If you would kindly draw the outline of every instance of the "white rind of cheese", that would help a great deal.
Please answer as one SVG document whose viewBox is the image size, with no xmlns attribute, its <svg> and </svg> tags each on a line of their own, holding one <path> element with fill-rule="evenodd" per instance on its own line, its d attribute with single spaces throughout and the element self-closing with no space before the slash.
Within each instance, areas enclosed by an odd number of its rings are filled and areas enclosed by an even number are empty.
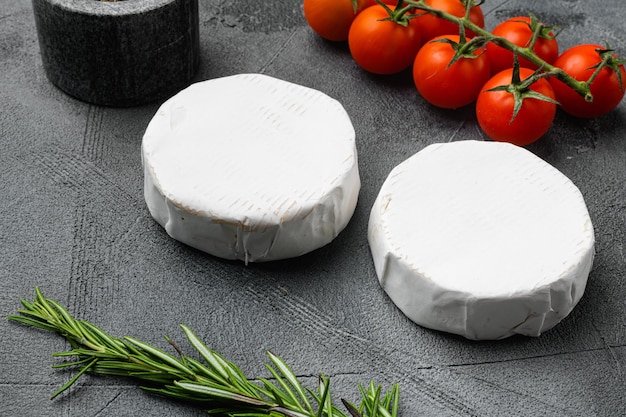
<svg viewBox="0 0 626 417">
<path fill-rule="evenodd" d="M 400 310 L 411 320 L 424 327 L 456 334 L 475 340 L 502 339 L 516 334 L 536 336 L 553 327 L 569 314 L 583 295 L 594 257 L 594 230 L 583 198 L 577 187 L 559 171 L 527 150 L 507 143 L 470 141 L 430 145 L 394 168 L 385 181 L 371 211 L 368 229 L 368 238 L 377 276 L 382 287 Z"/>
<path fill-rule="evenodd" d="M 340 103 L 319 91 L 260 74 L 241 74 L 193 84 L 164 103 L 148 125 L 142 141 L 142 157 L 145 199 L 150 213 L 174 239 L 218 257 L 254 262 L 269 261 L 299 256 L 329 243 L 346 227 L 356 207 L 360 184 L 354 129 L 347 113 Z"/>
</svg>

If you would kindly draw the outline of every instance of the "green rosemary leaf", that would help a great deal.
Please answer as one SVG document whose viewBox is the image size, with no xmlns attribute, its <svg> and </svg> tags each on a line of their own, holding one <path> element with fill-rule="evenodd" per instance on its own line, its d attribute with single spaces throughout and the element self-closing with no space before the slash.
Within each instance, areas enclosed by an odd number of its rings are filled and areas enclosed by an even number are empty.
<svg viewBox="0 0 626 417">
<path fill-rule="evenodd" d="M 164 386 L 160 388 L 144 386 L 139 387 L 144 391 L 166 397 L 187 402 L 199 402 L 198 398 L 194 395 L 190 393 L 180 389 L 174 386 L 164 384 Z"/>
<path fill-rule="evenodd" d="M 222 383 L 226 383 L 220 375 L 216 373 L 211 369 L 194 359 L 189 357 L 185 357 L 188 367 L 194 372 L 213 381 L 219 381 Z"/>
<path fill-rule="evenodd" d="M 390 407 L 392 398 L 390 392 L 387 392 L 379 403 L 379 410 L 381 409 L 383 410 L 388 411 Z M 380 411 L 378 412 L 382 412 L 384 411 Z M 389 417 L 391 417 L 390 414 Z"/>
<path fill-rule="evenodd" d="M 53 352 L 51 356 L 56 357 L 68 357 L 73 356 L 95 358 L 99 356 L 102 357 L 108 357 L 108 354 L 98 351 L 94 351 L 87 349 L 83 347 L 79 347 L 68 351 L 57 352 Z"/>
<path fill-rule="evenodd" d="M 370 390 L 371 394 L 373 397 L 374 401 L 372 407 L 373 413 L 372 411 L 373 416 L 379 417 L 379 413 L 385 417 L 389 417 L 388 416 L 384 416 L 383 410 L 381 410 L 379 406 L 380 404 L 380 396 L 382 387 L 380 385 L 375 388 L 374 389 L 374 384 L 372 381 L 370 384 Z"/>
<path fill-rule="evenodd" d="M 399 405 L 399 386 L 393 383 L 391 391 L 386 393 L 381 401 L 380 399 L 382 388 L 382 386 L 376 386 L 371 381 L 367 391 L 360 384 L 359 386 L 362 397 L 361 405 L 357 412 L 362 413 L 362 417 L 397 417 Z M 356 417 L 360 417 L 361 415 L 357 413 Z"/>
<path fill-rule="evenodd" d="M 220 356 L 214 352 L 208 349 L 206 345 L 195 335 L 191 329 L 184 325 L 181 326 L 187 338 L 196 351 L 197 351 L 207 363 L 210 366 L 220 375 L 221 380 L 225 383 L 228 381 L 229 377 L 223 365 L 223 361 L 220 361 Z"/>
<path fill-rule="evenodd" d="M 134 372 L 126 374 L 119 373 L 119 376 L 124 376 L 133 378 L 154 384 L 159 384 L 163 385 L 167 384 L 171 384 L 173 380 L 172 376 L 166 374 L 146 371 L 144 372 Z M 98 373 L 104 375 L 115 376 L 114 371 L 100 372 L 98 367 L 94 367 L 94 373 Z"/>
<path fill-rule="evenodd" d="M 399 384 L 395 383 L 392 386 L 391 396 L 393 397 L 393 400 L 391 404 L 392 407 L 391 410 L 392 417 L 398 417 L 399 413 L 399 405 L 400 391 Z"/>
<path fill-rule="evenodd" d="M 258 378 L 263 384 L 267 393 L 266 397 L 273 399 L 277 403 L 282 406 L 288 405 L 293 399 L 287 395 L 277 387 L 266 379 L 264 378 Z"/>
<path fill-rule="evenodd" d="M 267 390 L 265 385 L 263 382 L 263 378 L 259 378 L 257 381 L 261 383 L 263 385 L 261 386 L 255 383 L 254 388 L 256 391 L 258 398 L 263 399 L 263 398 L 268 399 L 273 398 L 273 397 L 272 393 L 268 390 Z"/>
<path fill-rule="evenodd" d="M 35 310 L 34 305 L 27 300 L 23 298 L 20 301 L 23 306 L 28 310 Z"/>
<path fill-rule="evenodd" d="M 314 415 L 312 414 L 295 411 L 288 408 L 280 407 L 273 407 L 269 410 L 271 411 L 270 416 L 275 416 L 298 417 L 313 417 Z"/>
<path fill-rule="evenodd" d="M 121 358 L 117 352 L 112 352 L 101 350 L 91 350 L 87 348 L 83 347 L 79 347 L 68 351 L 56 352 L 51 355 L 54 357 L 63 357 L 76 356 L 81 357 L 104 358 Z"/>
<path fill-rule="evenodd" d="M 171 374 L 165 372 L 145 369 L 145 365 L 105 359 L 90 357 L 71 362 L 73 366 L 65 362 L 54 365 L 53 368 L 59 368 L 70 367 L 81 368 L 81 364 L 95 360 L 96 362 L 89 370 L 90 373 L 104 375 L 120 376 L 152 381 L 156 380 L 170 382 L 174 379 Z M 136 376 L 136 374 L 141 376 Z"/>
<path fill-rule="evenodd" d="M 160 388 L 156 387 L 140 386 L 141 389 L 147 392 L 174 399 L 197 404 L 201 404 L 205 406 L 208 404 L 222 404 L 224 400 L 204 395 L 200 396 L 196 393 L 174 385 L 172 385 L 168 382 L 165 382 Z M 224 408 L 227 410 L 234 410 L 231 406 L 230 408 Z"/>
<path fill-rule="evenodd" d="M 329 392 L 327 401 L 330 401 L 331 405 L 331 409 L 323 410 L 326 412 L 330 410 L 332 411 L 332 414 L 322 414 L 323 416 L 342 417 L 348 417 L 347 415 L 333 404 L 332 403 L 332 399 L 330 395 L 330 389 Z M 320 394 L 314 391 L 307 388 L 307 390 L 309 393 L 315 400 L 318 404 L 322 403 Z M 342 402 L 345 404 L 346 401 L 342 399 Z M 330 381 L 330 378 L 327 379 Z M 319 392 L 319 386 L 318 389 Z"/>
<path fill-rule="evenodd" d="M 155 372 L 161 372 L 165 374 L 170 374 L 173 379 L 177 378 L 180 379 L 188 376 L 187 372 L 183 373 L 177 368 L 172 367 L 167 363 L 160 362 L 144 354 L 139 355 L 133 355 L 133 361 L 139 363 L 143 364 L 145 369 Z"/>
<path fill-rule="evenodd" d="M 300 397 L 307 410 L 312 414 L 314 413 L 312 407 L 308 398 L 302 386 L 297 378 L 291 370 L 283 360 L 269 351 L 266 352 L 272 362 L 279 370 L 282 374 L 289 382 L 296 391 Z"/>
<path fill-rule="evenodd" d="M 60 388 L 52 395 L 51 399 L 55 398 L 70 387 L 72 385 L 92 366 L 97 362 L 97 359 L 93 359 L 89 364 L 84 367 L 75 375 Z"/>
<path fill-rule="evenodd" d="M 261 391 L 259 386 L 251 382 L 246 376 L 241 369 L 234 364 L 228 360 L 228 364 L 233 374 L 233 378 L 230 379 L 233 385 L 239 388 L 241 392 L 251 396 L 260 398 L 259 394 Z"/>
<path fill-rule="evenodd" d="M 166 364 L 175 369 L 185 374 L 190 376 L 194 376 L 193 372 L 192 372 L 179 361 L 177 359 L 161 350 L 154 347 L 137 339 L 127 336 L 126 335 L 125 339 L 146 352 L 153 356 L 157 359 L 162 361 Z"/>
<path fill-rule="evenodd" d="M 318 386 L 319 396 L 320 397 L 318 401 L 319 405 L 318 408 L 317 417 L 323 417 L 324 411 L 328 417 L 333 415 L 332 405 L 330 400 L 329 389 L 330 388 L 329 379 L 322 374 L 319 378 L 319 382 Z"/>
<path fill-rule="evenodd" d="M 151 370 L 147 370 L 144 364 L 131 361 L 118 360 L 112 359 L 102 359 L 97 362 L 96 369 L 106 372 L 108 370 L 114 370 L 129 373 L 142 372 L 156 374 L 161 374 L 164 372 L 150 369 Z"/>
<path fill-rule="evenodd" d="M 134 345 L 129 341 L 125 339 L 116 339 L 121 348 L 123 352 L 129 356 L 137 357 L 141 357 L 145 355 L 144 354 L 141 349 Z"/>
<path fill-rule="evenodd" d="M 233 368 L 235 367 L 221 355 L 216 352 L 212 351 L 211 350 L 211 354 L 214 360 L 214 363 L 218 365 L 220 369 L 221 369 L 225 372 L 227 380 L 232 384 L 237 380 L 239 376 L 239 372 Z"/>
<path fill-rule="evenodd" d="M 278 394 L 283 401 L 284 405 L 298 410 L 303 412 L 306 410 L 302 406 L 298 400 L 297 394 L 293 392 L 293 391 L 277 371 L 270 365 L 266 363 L 266 367 L 280 386 L 282 389 L 281 391 L 280 388 L 273 386 L 277 389 L 272 391 Z M 271 383 L 268 387 L 272 386 Z M 313 414 L 312 409 L 311 412 Z"/>
<path fill-rule="evenodd" d="M 245 395 L 249 395 L 255 397 L 259 397 L 258 392 L 258 386 L 250 382 L 241 369 L 233 363 L 227 360 L 221 355 L 216 352 L 209 350 L 215 362 L 227 375 L 227 381 L 226 385 Z"/>
<path fill-rule="evenodd" d="M 42 316 L 58 322 L 59 318 L 57 312 L 48 304 L 39 287 L 35 287 L 35 299 L 32 305 L 35 310 L 40 312 Z"/>
<path fill-rule="evenodd" d="M 358 410 L 359 410 L 360 415 L 361 414 L 367 411 L 365 406 L 369 403 L 369 399 L 368 392 L 363 388 L 362 384 L 358 384 L 358 385 L 362 400 Z"/>
<path fill-rule="evenodd" d="M 84 338 L 86 337 L 83 333 L 80 327 L 77 322 L 64 307 L 55 301 L 51 299 L 45 299 L 45 301 L 50 308 L 55 310 L 58 321 L 66 325 L 70 329 L 72 330 L 72 334 L 79 338 Z M 87 339 L 94 344 L 98 343 L 94 340 Z"/>
<path fill-rule="evenodd" d="M 94 360 L 93 358 L 86 358 L 84 359 L 72 362 L 65 362 L 53 365 L 52 366 L 53 369 L 57 369 L 71 367 L 77 367 L 84 364 Z"/>
<path fill-rule="evenodd" d="M 222 416 L 227 415 L 230 417 L 265 417 L 272 416 L 270 417 L 279 416 L 284 417 L 286 414 L 272 412 L 272 410 L 266 411 L 259 411 L 255 409 L 248 410 L 244 409 L 232 410 L 234 409 L 222 407 L 220 408 L 213 408 L 205 410 L 208 414 L 213 415 L 217 415 Z"/>
<path fill-rule="evenodd" d="M 98 344 L 115 351 L 119 351 L 123 347 L 113 338 L 107 334 L 97 326 L 87 321 L 81 320 L 80 323 L 85 333 L 89 333 L 94 339 L 97 339 Z"/>
<path fill-rule="evenodd" d="M 175 386 L 182 388 L 187 391 L 202 395 L 210 398 L 221 399 L 251 405 L 270 408 L 266 402 L 258 399 L 246 396 L 223 389 L 216 388 L 205 385 L 189 382 L 174 381 Z"/>
<path fill-rule="evenodd" d="M 45 317 L 42 317 L 40 313 L 35 309 L 21 309 L 17 311 L 17 312 L 23 316 L 27 316 L 39 321 L 49 324 Z M 8 316 L 11 317 L 17 317 L 15 316 Z"/>
<path fill-rule="evenodd" d="M 45 330 L 57 332 L 57 327 L 41 320 L 28 317 L 18 316 L 11 315 L 7 317 L 7 319 L 27 325 L 33 327 L 39 328 Z"/>
</svg>

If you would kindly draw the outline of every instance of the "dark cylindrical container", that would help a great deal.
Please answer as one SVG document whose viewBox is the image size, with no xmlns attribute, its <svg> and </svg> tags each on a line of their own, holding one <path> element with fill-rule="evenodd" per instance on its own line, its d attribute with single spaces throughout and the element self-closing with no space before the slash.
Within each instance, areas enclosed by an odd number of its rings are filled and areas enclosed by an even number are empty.
<svg viewBox="0 0 626 417">
<path fill-rule="evenodd" d="M 70 95 L 84 101 L 100 105 L 123 107 L 143 104 L 169 96 L 188 85 L 196 73 L 199 63 L 199 33 L 198 0 L 126 0 L 111 2 L 92 0 L 32 0 L 42 60 L 46 75 L 52 83 Z"/>
</svg>

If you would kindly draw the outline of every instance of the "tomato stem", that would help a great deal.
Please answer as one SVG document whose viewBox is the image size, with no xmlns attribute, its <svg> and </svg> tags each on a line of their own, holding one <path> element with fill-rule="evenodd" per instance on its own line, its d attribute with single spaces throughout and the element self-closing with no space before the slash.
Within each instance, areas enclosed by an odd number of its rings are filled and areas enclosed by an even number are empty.
<svg viewBox="0 0 626 417">
<path fill-rule="evenodd" d="M 470 0 L 466 0 L 464 1 L 465 9 L 465 13 L 464 18 L 468 20 L 469 20 L 471 11 L 471 8 L 474 7 L 475 3 L 475 2 Z"/>
<path fill-rule="evenodd" d="M 514 64 L 510 84 L 498 86 L 486 91 L 505 91 L 511 94 L 514 99 L 514 109 L 509 124 L 513 123 L 522 107 L 524 100 L 531 99 L 540 100 L 558 105 L 559 103 L 551 98 L 531 89 L 530 86 L 540 79 L 548 77 L 546 73 L 541 71 L 541 68 L 537 70 L 530 76 L 521 81 L 520 68 L 517 55 L 514 53 Z"/>
<path fill-rule="evenodd" d="M 621 73 L 618 67 L 625 62 L 621 61 L 623 60 L 616 59 L 613 55 L 614 50 L 608 46 L 604 49 L 595 49 L 601 58 L 601 62 L 595 66 L 595 70 L 586 82 L 590 86 L 595 79 L 604 68 L 608 67 L 615 71 L 619 80 L 620 87 L 623 91 L 623 83 L 621 77 Z M 592 101 L 586 97 L 584 98 L 588 101 Z"/>
<path fill-rule="evenodd" d="M 534 52 L 534 48 L 545 26 L 542 23 L 538 22 L 535 16 L 533 15 L 530 16 L 531 22 L 529 25 L 532 31 L 532 36 L 531 38 L 526 46 L 527 49 Z"/>
<path fill-rule="evenodd" d="M 459 43 L 445 37 L 431 41 L 434 42 L 448 43 L 455 52 L 453 57 L 447 65 L 448 68 L 462 58 L 467 59 L 475 59 L 484 53 L 484 49 L 477 55 L 475 51 L 477 51 L 484 47 L 484 39 L 477 37 L 467 40 L 463 26 L 461 26 L 460 28 Z"/>
<path fill-rule="evenodd" d="M 399 0 L 393 10 L 385 3 L 381 0 L 376 0 L 377 3 L 385 9 L 389 16 L 388 18 L 382 19 L 392 21 L 403 26 L 408 26 L 408 20 L 412 17 L 406 16 L 406 13 L 415 8 L 411 5 L 403 6 L 405 0 Z"/>
<path fill-rule="evenodd" d="M 464 17 L 458 17 L 438 9 L 435 9 L 426 4 L 424 0 L 404 0 L 408 7 L 415 9 L 422 10 L 444 20 L 451 22 L 463 27 L 466 30 L 470 30 L 478 36 L 484 38 L 484 43 L 492 42 L 505 49 L 509 50 L 519 57 L 522 57 L 534 64 L 544 72 L 543 77 L 553 77 L 558 79 L 571 88 L 588 101 L 592 101 L 593 97 L 590 90 L 590 81 L 585 82 L 577 80 L 561 69 L 550 64 L 542 59 L 534 53 L 533 48 L 537 37 L 541 35 L 541 31 L 546 28 L 542 24 L 538 24 L 533 34 L 530 45 L 526 47 L 521 47 L 502 37 L 496 36 L 472 22 L 469 18 L 468 12 L 473 2 L 469 1 L 466 4 L 468 8 Z M 602 68 L 609 64 L 601 65 Z"/>
<path fill-rule="evenodd" d="M 352 0 L 352 4 L 354 13 L 356 14 L 358 10 L 358 0 Z"/>
</svg>

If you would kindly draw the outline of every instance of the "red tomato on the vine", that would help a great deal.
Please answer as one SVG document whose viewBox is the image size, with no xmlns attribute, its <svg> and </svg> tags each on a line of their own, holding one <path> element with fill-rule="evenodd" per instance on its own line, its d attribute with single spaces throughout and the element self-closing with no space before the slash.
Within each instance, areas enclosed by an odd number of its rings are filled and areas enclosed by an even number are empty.
<svg viewBox="0 0 626 417">
<path fill-rule="evenodd" d="M 534 98 L 524 98 L 519 112 L 512 121 L 515 102 L 514 93 L 506 91 L 487 91 L 496 87 L 511 84 L 513 69 L 507 69 L 493 76 L 484 86 L 478 97 L 476 104 L 476 113 L 478 122 L 481 128 L 489 138 L 495 141 L 508 142 L 520 146 L 524 146 L 536 141 L 544 135 L 552 125 L 556 112 L 557 104 Z M 550 84 L 546 79 L 542 78 L 532 84 L 529 88 L 553 100 L 555 96 Z M 525 68 L 520 68 L 520 79 L 524 80 L 533 74 L 533 70 Z"/>
<path fill-rule="evenodd" d="M 493 29 L 492 34 L 506 39 L 518 46 L 523 47 L 528 46 L 533 34 L 531 27 L 531 18 L 526 16 L 520 16 L 511 18 L 499 24 Z M 513 68 L 514 57 L 512 52 L 493 43 L 489 42 L 486 46 L 487 53 L 491 62 L 492 71 L 493 75 L 505 69 Z M 558 56 L 558 42 L 549 31 L 545 37 L 538 37 L 533 48 L 534 53 L 540 58 L 550 64 L 554 63 Z M 537 69 L 537 66 L 522 57 L 519 57 L 519 66 L 533 69 Z"/>
<path fill-rule="evenodd" d="M 550 82 L 554 90 L 557 100 L 560 104 L 561 109 L 574 116 L 582 118 L 594 118 L 607 113 L 615 108 L 621 101 L 624 96 L 626 85 L 626 73 L 623 65 L 616 62 L 615 68 L 607 67 L 603 68 L 591 84 L 590 89 L 593 96 L 593 102 L 588 102 L 581 96 L 562 82 L 555 78 L 551 78 Z M 584 44 L 575 46 L 567 50 L 555 61 L 554 66 L 563 70 L 578 81 L 587 81 L 596 70 L 596 66 L 602 61 L 601 51 L 607 49 L 598 45 L 590 44 Z M 610 52 L 606 52 L 612 54 L 613 59 L 617 60 L 616 56 Z"/>
<path fill-rule="evenodd" d="M 409 67 L 413 62 L 421 46 L 421 37 L 415 19 L 409 19 L 406 26 L 392 20 L 388 20 L 389 14 L 382 5 L 375 5 L 367 8 L 360 13 L 353 22 L 349 32 L 348 43 L 352 57 L 360 67 L 369 72 L 384 75 L 398 73 Z"/>
<path fill-rule="evenodd" d="M 330 41 L 343 41 L 347 40 L 350 27 L 357 14 L 365 8 L 369 6 L 369 0 L 357 0 L 355 10 L 353 0 L 304 0 L 303 9 L 305 18 L 309 26 L 321 37 Z"/>
<path fill-rule="evenodd" d="M 489 80 L 491 73 L 488 59 L 482 48 L 476 49 L 473 53 L 474 58 L 462 57 L 451 65 L 451 61 L 455 55 L 455 50 L 450 43 L 440 41 L 447 38 L 458 45 L 460 39 L 459 35 L 444 35 L 428 42 L 419 51 L 413 64 L 413 77 L 416 88 L 424 99 L 437 107 L 453 109 L 465 106 L 475 101 L 484 84 Z"/>
<path fill-rule="evenodd" d="M 453 23 L 443 20 L 433 15 L 416 9 L 415 14 L 422 15 L 417 18 L 419 29 L 422 35 L 423 42 L 426 42 L 436 37 L 449 34 L 459 34 L 459 26 Z M 426 4 L 431 7 L 448 13 L 458 17 L 463 17 L 466 12 L 466 6 L 463 0 L 425 0 Z M 482 28 L 484 27 L 484 16 L 480 5 L 471 6 L 469 18 L 471 22 Z M 466 30 L 466 36 L 471 37 L 476 35 L 473 32 Z"/>
</svg>

